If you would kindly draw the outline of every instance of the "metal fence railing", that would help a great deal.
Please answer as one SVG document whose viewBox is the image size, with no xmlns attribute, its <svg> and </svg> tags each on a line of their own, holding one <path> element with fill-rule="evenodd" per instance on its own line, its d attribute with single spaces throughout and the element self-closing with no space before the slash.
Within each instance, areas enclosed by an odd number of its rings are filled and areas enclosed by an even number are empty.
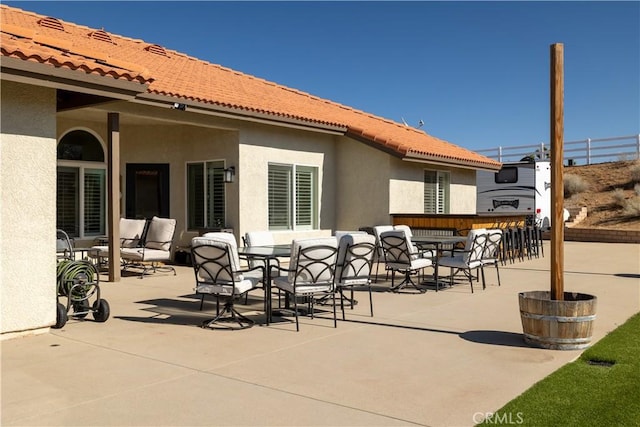
<svg viewBox="0 0 640 427">
<path fill-rule="evenodd" d="M 565 141 L 563 145 L 564 163 L 568 165 L 602 163 L 612 161 L 640 159 L 640 134 L 629 136 L 581 140 L 577 141 Z M 474 150 L 478 153 L 502 162 L 511 162 L 532 159 L 547 159 L 551 150 L 550 144 L 542 142 L 538 144 L 505 147 L 501 146 L 489 149 Z"/>
</svg>

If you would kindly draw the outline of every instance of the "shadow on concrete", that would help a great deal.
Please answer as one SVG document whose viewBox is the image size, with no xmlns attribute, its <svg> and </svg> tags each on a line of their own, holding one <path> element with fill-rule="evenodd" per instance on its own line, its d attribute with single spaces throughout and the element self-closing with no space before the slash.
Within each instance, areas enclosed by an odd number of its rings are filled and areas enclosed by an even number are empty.
<svg viewBox="0 0 640 427">
<path fill-rule="evenodd" d="M 640 278 L 640 274 L 626 273 L 618 273 L 613 275 L 617 277 L 628 278 L 638 279 Z"/>
<path fill-rule="evenodd" d="M 523 334 L 510 332 L 486 330 L 476 330 L 474 331 L 470 331 L 460 334 L 460 337 L 465 340 L 476 343 L 494 345 L 514 347 L 531 347 L 524 342 Z"/>
<path fill-rule="evenodd" d="M 205 319 L 211 318 L 215 311 L 215 301 L 205 301 L 204 308 L 200 311 L 200 295 L 190 294 L 177 299 L 164 298 L 138 301 L 138 303 L 154 306 L 141 309 L 151 313 L 149 317 L 116 316 L 116 318 L 128 321 L 146 323 L 170 324 L 190 326 L 200 326 Z M 353 319 L 342 320 L 338 312 L 338 321 L 341 322 L 435 333 L 457 335 L 462 339 L 473 343 L 514 347 L 530 347 L 524 342 L 522 333 L 486 330 L 478 330 L 462 332 L 451 330 L 424 327 L 412 325 L 377 322 L 369 317 L 365 320 Z M 237 304 L 244 315 L 254 320 L 257 325 L 266 325 L 266 320 L 263 311 L 262 298 L 249 298 L 249 305 Z M 286 320 L 282 317 L 290 317 L 275 315 L 273 320 L 274 324 Z M 316 305 L 315 314 L 320 315 L 331 310 L 324 310 Z"/>
</svg>

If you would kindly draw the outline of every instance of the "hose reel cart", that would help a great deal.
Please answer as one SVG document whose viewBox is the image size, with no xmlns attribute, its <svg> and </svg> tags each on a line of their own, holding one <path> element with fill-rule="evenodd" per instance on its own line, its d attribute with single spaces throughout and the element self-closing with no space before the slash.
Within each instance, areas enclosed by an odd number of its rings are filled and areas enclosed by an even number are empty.
<svg viewBox="0 0 640 427">
<path fill-rule="evenodd" d="M 73 259 L 73 250 L 70 249 L 63 258 L 58 261 L 57 266 L 57 308 L 55 329 L 63 328 L 69 317 L 68 312 L 72 311 L 70 316 L 81 320 L 91 313 L 95 321 L 104 322 L 109 318 L 110 310 L 108 302 L 101 298 L 100 292 L 98 271 L 95 265 L 90 261 Z M 69 238 L 64 234 L 62 239 L 66 239 L 71 249 Z M 66 305 L 60 301 L 66 297 Z M 89 302 L 93 300 L 93 305 Z"/>
</svg>

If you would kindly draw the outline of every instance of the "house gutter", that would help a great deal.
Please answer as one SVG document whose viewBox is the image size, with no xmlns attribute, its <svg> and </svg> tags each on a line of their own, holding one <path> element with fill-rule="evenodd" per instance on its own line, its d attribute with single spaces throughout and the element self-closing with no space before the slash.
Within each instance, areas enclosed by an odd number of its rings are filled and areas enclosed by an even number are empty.
<svg viewBox="0 0 640 427">
<path fill-rule="evenodd" d="M 246 110 L 189 100 L 187 101 L 179 98 L 149 93 L 142 93 L 137 95 L 133 102 L 140 104 L 163 108 L 172 108 L 175 103 L 184 104 L 188 112 L 213 116 L 223 118 L 239 120 L 303 130 L 318 132 L 334 135 L 344 135 L 348 127 L 337 124 L 314 123 L 306 120 L 266 113 Z"/>
<path fill-rule="evenodd" d="M 59 68 L 37 62 L 27 61 L 17 58 L 3 56 L 0 68 L 0 78 L 4 80 L 33 85 L 79 92 L 117 99 L 128 100 L 134 99 L 136 95 L 147 90 L 149 85 L 143 83 L 96 74 L 90 74 L 76 70 Z"/>
<path fill-rule="evenodd" d="M 415 155 L 408 155 L 401 158 L 404 161 L 419 163 L 431 164 L 466 169 L 481 170 L 491 172 L 496 172 L 500 170 L 502 166 L 501 162 L 496 165 L 491 165 L 484 163 L 473 161 L 460 159 L 439 157 L 428 155 Z"/>
</svg>

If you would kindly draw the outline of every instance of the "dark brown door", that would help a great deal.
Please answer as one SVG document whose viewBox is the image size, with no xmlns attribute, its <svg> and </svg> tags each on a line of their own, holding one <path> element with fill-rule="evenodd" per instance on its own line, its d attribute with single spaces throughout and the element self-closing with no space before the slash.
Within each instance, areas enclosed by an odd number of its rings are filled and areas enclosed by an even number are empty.
<svg viewBox="0 0 640 427">
<path fill-rule="evenodd" d="M 126 171 L 126 218 L 145 218 L 149 219 L 155 216 L 167 218 L 170 216 L 169 209 L 169 164 L 127 164 Z"/>
</svg>

